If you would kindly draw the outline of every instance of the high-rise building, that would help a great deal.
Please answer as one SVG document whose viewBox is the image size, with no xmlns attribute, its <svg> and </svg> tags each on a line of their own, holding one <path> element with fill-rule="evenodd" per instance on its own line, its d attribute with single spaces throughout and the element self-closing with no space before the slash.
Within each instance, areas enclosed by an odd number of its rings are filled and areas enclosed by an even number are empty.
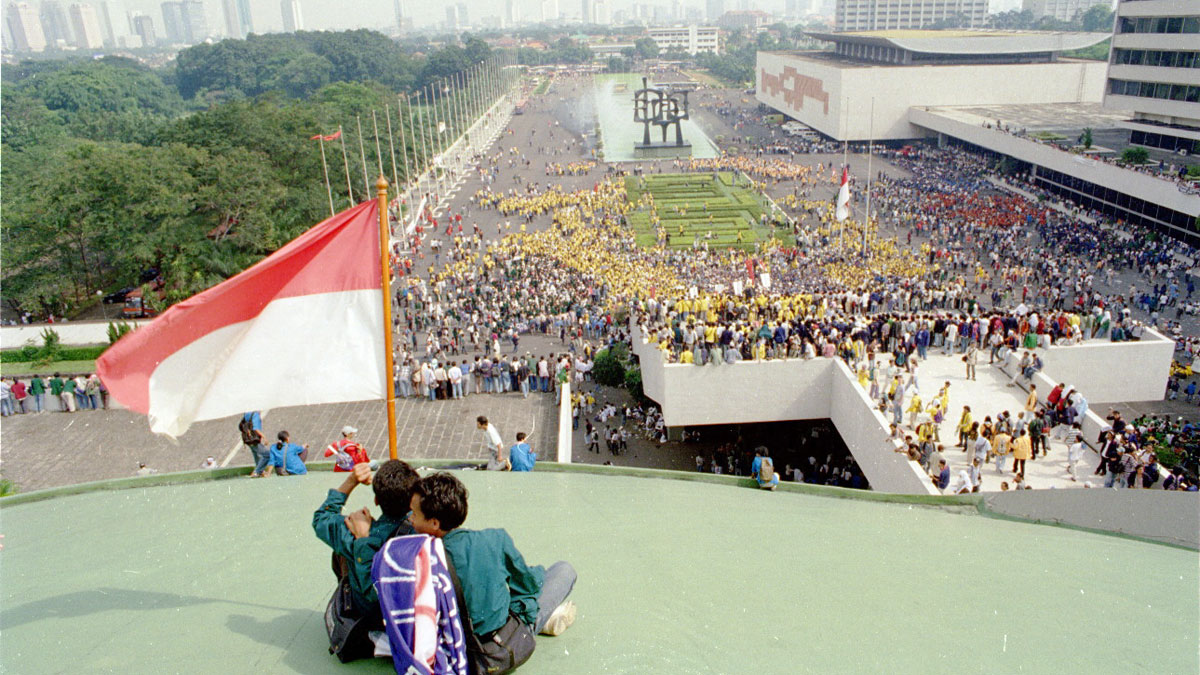
<svg viewBox="0 0 1200 675">
<path fill-rule="evenodd" d="M 1022 9 L 1031 12 L 1035 19 L 1045 17 L 1051 17 L 1060 21 L 1069 22 L 1075 20 L 1078 16 L 1092 7 L 1100 5 L 1108 7 L 1112 7 L 1112 0 L 1023 0 Z"/>
<path fill-rule="evenodd" d="M 125 29 L 124 14 L 120 4 L 120 0 L 102 0 L 97 7 L 97 11 L 105 43 L 109 46 L 116 46 L 119 37 L 126 36 L 129 32 Z"/>
<path fill-rule="evenodd" d="M 541 5 L 541 21 L 546 22 L 551 22 L 559 20 L 559 0 L 542 0 Z"/>
<path fill-rule="evenodd" d="M 281 13 L 283 21 L 283 27 L 285 32 L 296 32 L 304 29 L 304 25 L 301 7 L 299 0 L 281 0 Z"/>
<path fill-rule="evenodd" d="M 716 22 L 724 12 L 724 4 L 723 0 L 706 0 L 706 15 L 709 22 Z"/>
<path fill-rule="evenodd" d="M 402 0 L 393 0 L 395 20 L 396 20 L 396 27 L 398 32 L 404 32 L 404 13 Z"/>
<path fill-rule="evenodd" d="M 452 4 L 445 7 L 446 23 L 446 27 L 448 31 L 456 32 L 460 29 L 461 25 L 458 8 L 457 5 Z"/>
<path fill-rule="evenodd" d="M 502 22 L 505 27 L 510 28 L 516 25 L 519 20 L 518 9 L 515 0 L 505 0 L 505 9 Z"/>
<path fill-rule="evenodd" d="M 89 4 L 75 3 L 70 6 L 69 12 L 76 41 L 75 45 L 82 49 L 95 49 L 103 46 L 103 36 L 98 17 L 93 7 Z"/>
<path fill-rule="evenodd" d="M 58 0 L 44 0 L 40 9 L 40 16 L 42 28 L 48 45 L 53 47 L 61 42 L 66 45 L 74 44 L 74 37 L 67 12 Z"/>
<path fill-rule="evenodd" d="M 594 23 L 598 25 L 612 25 L 612 9 L 610 0 L 594 0 L 593 5 L 593 11 Z"/>
<path fill-rule="evenodd" d="M 23 52 L 40 52 L 46 48 L 47 43 L 39 16 L 32 6 L 25 2 L 13 2 L 8 5 L 5 19 L 12 41 L 11 47 L 14 51 Z"/>
<path fill-rule="evenodd" d="M 1122 0 L 1117 7 L 1104 108 L 1133 111 L 1133 118 L 1120 125 L 1131 130 L 1131 142 L 1135 144 L 1194 153 L 1200 150 L 1200 4 L 1193 0 L 1157 0 L 1150 2 Z"/>
<path fill-rule="evenodd" d="M 243 38 L 253 32 L 253 28 L 249 4 L 248 0 L 222 0 L 222 8 L 224 16 L 226 33 L 228 37 L 237 38 Z"/>
<path fill-rule="evenodd" d="M 835 31 L 861 31 L 907 29 L 917 29 L 948 20 L 962 19 L 966 27 L 972 28 L 985 26 L 988 19 L 988 0 L 837 0 L 835 10 Z"/>
<path fill-rule="evenodd" d="M 139 38 L 142 46 L 148 47 L 156 45 L 158 41 L 155 31 L 152 18 L 139 12 L 134 12 L 130 14 L 130 22 L 133 34 Z"/>
<path fill-rule="evenodd" d="M 203 41 L 210 36 L 204 4 L 201 0 L 182 0 L 184 33 L 186 41 L 190 44 L 195 44 Z"/>
<path fill-rule="evenodd" d="M 182 2 L 177 1 L 161 2 L 161 9 L 163 20 L 163 38 L 169 44 L 181 44 L 186 43 Z"/>
<path fill-rule="evenodd" d="M 595 7 L 595 0 L 581 0 L 581 23 L 586 24 L 596 24 Z"/>
<path fill-rule="evenodd" d="M 463 2 L 456 3 L 456 6 L 460 27 L 467 27 L 471 25 L 467 5 Z"/>
</svg>

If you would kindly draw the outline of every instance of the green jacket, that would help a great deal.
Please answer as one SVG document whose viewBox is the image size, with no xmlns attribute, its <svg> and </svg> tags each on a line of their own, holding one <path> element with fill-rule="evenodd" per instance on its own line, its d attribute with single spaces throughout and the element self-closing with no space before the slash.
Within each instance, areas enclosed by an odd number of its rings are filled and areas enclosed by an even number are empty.
<svg viewBox="0 0 1200 675">
<path fill-rule="evenodd" d="M 502 529 L 471 530 L 455 529 L 445 535 L 443 541 L 445 549 L 463 586 L 462 590 L 475 634 L 482 635 L 500 628 L 507 622 L 510 612 L 531 627 L 535 624 L 539 608 L 537 599 L 544 583 L 545 569 L 540 566 L 527 566 L 508 533 Z"/>
<path fill-rule="evenodd" d="M 349 562 L 349 581 L 357 609 L 364 611 L 378 604 L 378 595 L 373 585 L 371 571 L 374 556 L 391 537 L 412 534 L 413 530 L 408 522 L 382 515 L 372 523 L 368 536 L 356 539 L 346 526 L 342 512 L 348 495 L 331 488 L 324 503 L 314 512 L 313 525 L 316 536 Z"/>
</svg>

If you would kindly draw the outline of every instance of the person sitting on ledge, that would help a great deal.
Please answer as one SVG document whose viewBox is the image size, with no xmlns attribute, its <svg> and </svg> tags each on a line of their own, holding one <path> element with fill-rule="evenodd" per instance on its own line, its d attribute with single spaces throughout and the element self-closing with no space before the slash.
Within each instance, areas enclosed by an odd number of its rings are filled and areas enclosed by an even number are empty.
<svg viewBox="0 0 1200 675">
<path fill-rule="evenodd" d="M 547 568 L 528 565 L 505 529 L 471 530 L 460 528 L 468 515 L 468 491 L 454 475 L 440 471 L 422 478 L 414 488 L 410 504 L 412 525 L 416 532 L 442 538 L 451 569 L 457 576 L 465 606 L 463 616 L 470 618 L 470 627 L 464 622 L 464 629 L 472 631 L 482 643 L 487 643 L 502 629 L 556 636 L 565 631 L 575 620 L 578 608 L 567 599 L 578 577 L 574 569 L 568 562 L 560 561 Z M 514 621 L 520 625 L 507 626 Z"/>
<path fill-rule="evenodd" d="M 402 460 L 388 460 L 373 474 L 368 463 L 357 463 L 338 488 L 330 490 L 325 501 L 314 513 L 312 523 L 315 535 L 332 549 L 334 570 L 339 579 L 339 587 L 334 594 L 341 593 L 343 584 L 348 584 L 351 600 L 349 611 L 352 615 L 369 618 L 371 630 L 383 630 L 383 621 L 380 613 L 377 593 L 372 583 L 371 569 L 374 555 L 390 537 L 412 534 L 413 529 L 406 517 L 413 488 L 420 478 L 414 469 Z M 342 512 L 347 499 L 359 484 L 372 485 L 381 514 L 378 519 L 373 518 L 369 509 L 365 507 L 346 516 Z M 361 632 L 365 644 L 347 648 L 343 651 L 369 656 L 375 650 L 367 638 L 365 630 Z"/>
</svg>

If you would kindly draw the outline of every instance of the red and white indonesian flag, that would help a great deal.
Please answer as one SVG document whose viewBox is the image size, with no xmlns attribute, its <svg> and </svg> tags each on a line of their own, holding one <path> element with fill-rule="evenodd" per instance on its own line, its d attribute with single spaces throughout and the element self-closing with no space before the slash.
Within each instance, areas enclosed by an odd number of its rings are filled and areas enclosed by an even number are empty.
<svg viewBox="0 0 1200 675">
<path fill-rule="evenodd" d="M 221 418 L 249 410 L 384 398 L 386 391 L 378 205 L 373 199 L 323 221 L 249 269 L 168 309 L 155 320 L 121 339 L 97 360 L 97 370 L 112 395 L 127 408 L 148 415 L 152 432 L 181 436 L 193 422 Z"/>
<path fill-rule="evenodd" d="M 850 195 L 848 181 L 848 168 L 844 168 L 841 184 L 837 197 L 835 214 L 838 221 L 844 221 L 849 215 L 849 205 Z"/>
</svg>

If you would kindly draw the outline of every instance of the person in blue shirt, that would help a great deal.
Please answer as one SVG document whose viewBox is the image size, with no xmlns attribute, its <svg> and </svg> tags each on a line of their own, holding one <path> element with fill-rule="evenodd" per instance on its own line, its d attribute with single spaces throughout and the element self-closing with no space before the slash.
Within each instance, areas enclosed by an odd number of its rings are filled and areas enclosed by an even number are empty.
<svg viewBox="0 0 1200 675">
<path fill-rule="evenodd" d="M 778 473 L 773 471 L 773 462 L 769 456 L 766 446 L 758 446 L 755 450 L 755 457 L 752 463 L 751 469 L 751 473 L 760 489 L 773 490 L 778 486 L 780 478 Z"/>
<path fill-rule="evenodd" d="M 250 450 L 255 463 L 255 467 L 250 478 L 262 477 L 270 459 L 269 452 L 263 443 L 265 439 L 262 430 L 262 419 L 259 411 L 245 412 L 239 423 L 239 428 L 243 442 Z"/>
<path fill-rule="evenodd" d="M 278 442 L 270 446 L 270 465 L 273 466 L 277 475 L 303 475 L 307 473 L 306 464 L 308 448 L 307 444 L 302 446 L 289 442 L 291 435 L 285 430 L 279 432 L 277 436 Z"/>
<path fill-rule="evenodd" d="M 577 579 L 576 571 L 568 562 L 558 561 L 548 568 L 528 565 L 505 529 L 470 530 L 461 528 L 468 511 L 468 494 L 464 485 L 454 476 L 445 472 L 438 472 L 422 478 L 412 491 L 410 519 L 415 532 L 441 538 L 449 561 L 456 571 L 471 624 L 462 628 L 472 630 L 484 643 L 511 620 L 519 621 L 534 632 L 553 636 L 561 634 L 573 623 L 578 612 L 575 604 L 567 599 Z"/>
<path fill-rule="evenodd" d="M 511 470 L 515 472 L 520 471 L 532 471 L 536 463 L 536 454 L 525 440 L 527 435 L 523 432 L 519 432 L 516 436 L 516 443 L 510 448 L 509 457 L 511 464 Z"/>
</svg>

